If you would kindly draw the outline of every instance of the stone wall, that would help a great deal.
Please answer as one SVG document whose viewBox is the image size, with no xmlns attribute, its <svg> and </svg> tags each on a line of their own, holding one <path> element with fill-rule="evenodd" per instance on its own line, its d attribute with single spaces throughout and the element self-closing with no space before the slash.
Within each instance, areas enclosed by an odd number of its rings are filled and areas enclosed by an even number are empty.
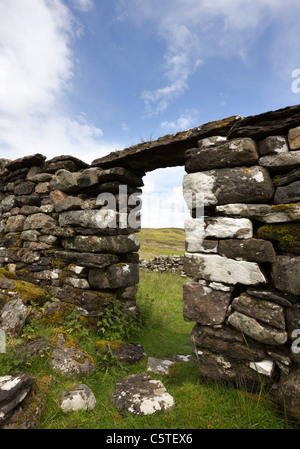
<svg viewBox="0 0 300 449">
<path fill-rule="evenodd" d="M 136 234 L 139 230 L 139 211 L 135 201 L 125 202 L 122 187 L 126 186 L 126 199 L 133 195 L 135 200 L 141 192 L 145 173 L 154 169 L 185 164 L 187 174 L 183 182 L 184 194 L 192 216 L 186 220 L 186 254 L 184 258 L 184 271 L 192 280 L 184 285 L 184 319 L 196 323 L 192 333 L 193 357 L 202 374 L 213 379 L 230 381 L 252 387 L 263 381 L 271 387 L 278 386 L 278 400 L 288 408 L 289 413 L 299 418 L 300 376 L 299 337 L 300 319 L 300 105 L 251 117 L 234 116 L 107 155 L 88 165 L 69 155 L 47 160 L 43 155 L 37 154 L 12 161 L 2 159 L 0 166 L 0 260 L 2 275 L 14 274 L 20 279 L 49 289 L 54 296 L 63 302 L 77 304 L 83 316 L 95 321 L 103 307 L 108 307 L 117 300 L 121 302 L 124 313 L 136 313 L 136 295 L 139 278 L 139 241 Z M 204 216 L 199 215 L 197 199 L 204 197 Z"/>
<path fill-rule="evenodd" d="M 184 266 L 184 255 L 164 256 L 160 255 L 148 260 L 140 259 L 139 265 L 142 270 L 156 272 L 167 272 L 184 277 L 186 277 L 183 266 Z"/>
<path fill-rule="evenodd" d="M 36 154 L 13 161 L 2 160 L 0 193 L 1 199 L 1 221 L 0 260 L 1 266 L 15 275 L 21 280 L 33 283 L 50 290 L 53 296 L 64 302 L 73 303 L 81 309 L 83 316 L 95 321 L 101 308 L 108 307 L 117 300 L 121 302 L 124 311 L 132 313 L 136 311 L 136 295 L 139 278 L 138 254 L 139 240 L 135 234 L 138 230 L 129 228 L 126 220 L 132 210 L 119 203 L 119 185 L 126 185 L 128 194 L 140 194 L 143 182 L 140 176 L 126 169 L 118 167 L 105 170 L 90 166 L 71 156 L 57 157 L 49 161 L 42 155 Z M 98 196 L 104 192 L 112 195 L 107 198 L 115 200 L 117 207 L 114 211 L 114 202 L 109 206 Z"/>
<path fill-rule="evenodd" d="M 262 382 L 271 387 L 278 386 L 279 401 L 289 403 L 290 398 L 286 396 L 286 390 L 291 387 L 299 392 L 300 381 L 299 376 L 300 360 L 296 339 L 300 333 L 300 127 L 288 129 L 282 124 L 283 133 L 275 134 L 271 126 L 260 133 L 253 119 L 251 126 L 239 125 L 236 133 L 232 132 L 227 136 L 214 136 L 199 140 L 198 147 L 187 151 L 183 187 L 191 215 L 186 221 L 186 241 L 185 272 L 194 279 L 184 285 L 184 319 L 196 323 L 191 336 L 194 346 L 193 357 L 202 374 L 213 379 L 230 381 L 251 387 Z M 196 216 L 197 195 L 203 194 L 204 216 Z M 294 402 L 288 407 L 299 411 L 299 405 Z"/>
</svg>

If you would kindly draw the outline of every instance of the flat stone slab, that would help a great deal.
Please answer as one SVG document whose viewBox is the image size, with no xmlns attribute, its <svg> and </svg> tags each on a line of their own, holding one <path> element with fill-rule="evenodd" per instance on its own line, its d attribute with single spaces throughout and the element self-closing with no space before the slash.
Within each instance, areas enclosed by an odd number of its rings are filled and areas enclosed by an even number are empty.
<svg viewBox="0 0 300 449">
<path fill-rule="evenodd" d="M 110 396 L 111 401 L 120 412 L 125 413 L 127 412 L 132 415 L 136 415 L 145 416 L 163 412 L 174 407 L 175 403 L 174 399 L 167 391 L 161 381 L 153 379 L 153 378 L 145 373 L 140 373 L 140 374 L 128 376 L 116 382 L 116 387 L 114 391 Z"/>
<path fill-rule="evenodd" d="M 159 358 L 149 357 L 147 363 L 147 371 L 149 371 L 162 375 L 168 375 L 170 371 L 171 366 L 175 364 L 173 363 L 180 362 L 187 362 L 191 361 L 191 355 L 176 355 L 172 356 L 163 358 Z"/>
<path fill-rule="evenodd" d="M 26 373 L 22 373 L 13 376 L 11 375 L 0 377 L 0 424 L 10 417 L 11 415 L 22 402 L 26 397 L 31 390 L 35 382 L 33 377 Z"/>
</svg>

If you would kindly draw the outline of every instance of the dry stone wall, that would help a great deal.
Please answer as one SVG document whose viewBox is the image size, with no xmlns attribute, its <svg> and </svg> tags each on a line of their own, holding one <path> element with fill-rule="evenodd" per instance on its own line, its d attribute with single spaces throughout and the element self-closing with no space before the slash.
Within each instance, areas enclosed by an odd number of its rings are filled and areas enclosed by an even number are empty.
<svg viewBox="0 0 300 449">
<path fill-rule="evenodd" d="M 131 229 L 126 221 L 131 209 L 119 203 L 119 185 L 126 185 L 128 194 L 139 194 L 143 182 L 140 176 L 122 167 L 104 170 L 96 167 L 92 168 L 76 158 L 69 156 L 57 157 L 49 161 L 42 155 L 36 154 L 13 161 L 2 160 L 0 194 L 1 223 L 0 260 L 1 266 L 15 275 L 21 280 L 49 289 L 53 296 L 64 302 L 75 304 L 81 310 L 82 316 L 95 321 L 101 310 L 114 304 L 116 300 L 120 302 L 125 313 L 135 313 L 137 285 L 139 281 L 139 272 L 138 259 L 139 241 L 135 233 L 139 229 Z M 109 201 L 113 200 L 109 206 L 100 195 L 104 191 Z"/>
<path fill-rule="evenodd" d="M 192 335 L 194 360 L 203 375 L 213 379 L 230 381 L 251 387 L 264 383 L 278 391 L 277 399 L 293 417 L 300 418 L 299 404 L 300 392 L 300 184 L 300 105 L 245 118 L 235 116 L 207 124 L 99 158 L 89 165 L 71 156 L 62 156 L 47 160 L 45 156 L 37 154 L 11 161 L 2 159 L 0 163 L 0 229 L 0 293 L 10 288 L 10 275 L 45 288 L 62 303 L 75 304 L 82 316 L 95 324 L 100 311 L 120 301 L 125 314 L 137 313 L 136 296 L 139 279 L 139 209 L 136 205 L 143 186 L 142 179 L 146 172 L 159 168 L 184 165 L 187 173 L 183 181 L 183 191 L 191 216 L 186 221 L 186 249 L 183 270 L 192 279 L 184 285 L 184 319 L 195 323 Z M 199 197 L 203 202 L 203 214 L 199 213 Z"/>
<path fill-rule="evenodd" d="M 185 222 L 186 240 L 185 272 L 194 279 L 184 285 L 184 319 L 196 323 L 191 336 L 194 346 L 193 357 L 202 374 L 213 379 L 231 381 L 252 387 L 262 381 L 271 387 L 277 386 L 279 398 L 300 414 L 295 397 L 299 400 L 299 378 L 300 358 L 297 340 L 300 333 L 300 126 L 288 129 L 285 120 L 274 129 L 270 126 L 259 133 L 253 118 L 251 127 L 243 128 L 243 120 L 239 124 L 237 135 L 215 136 L 199 140 L 197 148 L 186 151 L 186 175 L 183 182 L 183 190 L 192 216 Z M 293 399 L 284 395 L 288 386 L 298 391 Z M 290 385 L 291 373 L 298 372 L 298 381 Z M 204 215 L 197 214 L 197 207 L 202 199 Z"/>
</svg>

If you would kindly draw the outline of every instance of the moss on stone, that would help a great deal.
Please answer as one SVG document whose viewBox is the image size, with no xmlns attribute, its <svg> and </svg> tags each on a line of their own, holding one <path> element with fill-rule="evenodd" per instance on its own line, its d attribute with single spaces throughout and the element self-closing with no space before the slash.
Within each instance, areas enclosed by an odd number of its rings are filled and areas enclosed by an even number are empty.
<svg viewBox="0 0 300 449">
<path fill-rule="evenodd" d="M 10 291 L 15 291 L 22 300 L 24 304 L 28 304 L 41 306 L 45 304 L 51 297 L 50 293 L 32 283 L 23 281 L 15 280 L 14 285 L 15 283 L 15 289 Z"/>
<path fill-rule="evenodd" d="M 18 279 L 16 274 L 9 271 L 7 267 L 2 267 L 4 268 L 0 268 L 0 278 L 4 278 L 9 279 L 16 280 Z"/>
<path fill-rule="evenodd" d="M 294 211 L 300 206 L 300 202 L 296 203 L 292 203 L 284 204 L 272 205 L 272 208 L 276 211 L 286 213 L 284 212 Z"/>
<path fill-rule="evenodd" d="M 78 362 L 83 364 L 86 358 L 93 364 L 96 366 L 96 362 L 94 360 L 87 352 L 83 350 L 75 340 L 71 338 L 67 332 L 61 329 L 55 329 L 54 334 L 54 335 L 51 342 L 51 346 L 55 348 L 57 346 L 58 338 L 59 340 L 59 335 L 63 335 L 63 343 L 62 343 L 65 348 L 73 348 L 82 353 L 82 356 L 78 354 L 78 356 L 72 356 L 72 358 Z"/>
<path fill-rule="evenodd" d="M 117 340 L 112 342 L 105 340 L 100 340 L 95 343 L 97 349 L 104 351 L 108 349 L 112 351 L 114 351 L 124 346 L 124 345 L 128 345 L 128 343 L 125 343 Z"/>
<path fill-rule="evenodd" d="M 268 224 L 263 226 L 258 230 L 257 234 L 258 238 L 275 241 L 278 243 L 278 247 L 283 251 L 295 253 L 300 253 L 300 223 L 282 223 L 280 224 Z"/>
</svg>

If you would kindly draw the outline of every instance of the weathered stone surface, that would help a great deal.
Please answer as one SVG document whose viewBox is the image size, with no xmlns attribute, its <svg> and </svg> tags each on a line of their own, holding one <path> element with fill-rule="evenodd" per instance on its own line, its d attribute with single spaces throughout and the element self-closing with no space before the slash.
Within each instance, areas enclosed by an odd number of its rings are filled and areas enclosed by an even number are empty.
<svg viewBox="0 0 300 449">
<path fill-rule="evenodd" d="M 107 351 L 107 350 L 112 352 L 116 358 L 123 362 L 128 364 L 132 364 L 136 363 L 147 356 L 142 345 L 138 344 L 131 344 L 119 341 L 110 342 L 105 340 L 101 340 L 96 343 L 96 348 L 102 351 Z"/>
<path fill-rule="evenodd" d="M 205 218 L 205 238 L 209 237 L 213 237 L 221 239 L 224 238 L 250 239 L 253 235 L 253 229 L 252 222 L 248 219 L 244 218 L 238 219 L 239 218 L 217 217 L 212 217 L 208 218 Z"/>
<path fill-rule="evenodd" d="M 299 301 L 299 297 L 287 293 L 281 292 L 281 291 L 271 287 L 267 287 L 269 288 L 251 288 L 247 289 L 247 293 L 249 293 L 249 295 L 257 297 L 262 299 L 271 301 L 283 306 L 288 307 L 289 307 L 294 303 L 298 302 Z"/>
<path fill-rule="evenodd" d="M 104 170 L 98 169 L 99 183 L 104 183 L 114 181 L 116 181 L 126 185 L 141 187 L 144 185 L 142 179 L 131 171 L 122 167 L 114 167 L 109 169 Z"/>
<path fill-rule="evenodd" d="M 286 186 L 281 187 L 277 187 L 276 190 L 274 200 L 275 204 L 278 204 L 295 203 L 300 201 L 300 180 L 295 182 L 294 182 Z"/>
<path fill-rule="evenodd" d="M 266 168 L 272 172 L 276 173 L 282 170 L 290 170 L 296 168 L 300 166 L 300 151 L 293 151 L 295 152 L 283 153 L 275 155 L 271 155 L 265 156 L 259 159 L 259 165 Z"/>
<path fill-rule="evenodd" d="M 225 136 L 235 122 L 241 119 L 238 115 L 217 121 L 208 123 L 190 130 L 162 137 L 155 141 L 147 142 L 119 151 L 113 152 L 92 162 L 92 166 L 97 166 L 104 169 L 111 168 L 118 166 L 127 168 L 131 170 L 137 170 L 143 173 L 154 170 L 158 168 L 162 168 L 174 166 L 183 166 L 185 163 L 185 154 L 186 150 L 196 147 L 200 139 L 217 135 Z"/>
<path fill-rule="evenodd" d="M 288 137 L 290 150 L 299 150 L 300 148 L 300 126 L 297 127 L 289 130 Z"/>
<path fill-rule="evenodd" d="M 196 206 L 196 194 L 202 194 L 205 206 L 235 203 L 263 203 L 272 200 L 274 192 L 274 188 L 268 171 L 262 167 L 255 166 L 247 168 L 242 167 L 227 169 L 221 169 L 185 175 L 183 182 L 183 192 L 189 209 L 194 209 Z M 199 200 L 203 199 L 200 196 Z"/>
<path fill-rule="evenodd" d="M 295 419 L 300 419 L 300 411 L 299 407 L 300 399 L 300 368 L 294 370 L 286 377 L 279 383 L 278 390 L 278 395 L 277 395 L 279 402 L 282 406 L 287 414 L 291 417 Z"/>
<path fill-rule="evenodd" d="M 140 373 L 140 374 L 128 376 L 116 382 L 116 387 L 114 391 L 110 396 L 110 400 L 121 413 L 129 412 L 132 415 L 139 415 L 144 416 L 162 412 L 169 409 L 173 408 L 175 404 L 174 398 L 167 392 L 161 381 L 155 380 L 150 376 L 144 373 Z"/>
<path fill-rule="evenodd" d="M 58 213 L 64 212 L 81 209 L 81 205 L 82 206 L 84 202 L 81 198 L 70 196 L 68 196 L 68 197 L 59 202 L 55 203 L 54 208 L 55 206 L 55 211 Z"/>
<path fill-rule="evenodd" d="M 258 320 L 271 326 L 281 330 L 285 330 L 285 315 L 283 307 L 270 301 L 261 301 L 260 299 L 252 297 L 246 294 L 243 294 L 233 300 L 231 307 L 239 312 L 254 318 Z"/>
<path fill-rule="evenodd" d="M 232 216 L 243 217 L 253 219 L 267 223 L 276 223 L 287 222 L 296 220 L 300 220 L 300 203 L 296 203 L 294 204 L 290 204 L 286 206 L 281 204 L 277 205 L 257 204 L 229 204 L 221 206 L 216 206 L 216 213 L 222 215 L 227 215 Z"/>
<path fill-rule="evenodd" d="M 235 359 L 253 361 L 260 361 L 264 359 L 266 355 L 266 351 L 264 345 L 248 337 L 243 336 L 238 330 L 230 326 L 223 326 L 219 328 L 214 328 L 197 324 L 196 324 L 192 331 L 191 338 L 194 345 L 199 349 L 203 348 Z"/>
<path fill-rule="evenodd" d="M 1 427 L 5 430 L 14 430 L 37 429 L 39 425 L 46 406 L 46 401 L 48 393 L 52 386 L 54 379 L 51 375 L 44 375 L 35 380 L 35 383 L 27 396 L 9 419 L 5 421 L 4 425 Z"/>
<path fill-rule="evenodd" d="M 39 194 L 44 195 L 48 194 L 50 191 L 50 182 L 41 182 L 37 184 L 35 188 L 35 192 Z"/>
<path fill-rule="evenodd" d="M 14 191 L 14 195 L 18 196 L 19 195 L 29 195 L 34 192 L 35 184 L 32 182 L 28 181 L 26 182 L 22 182 L 15 186 Z"/>
<path fill-rule="evenodd" d="M 107 236 L 103 237 L 93 236 L 76 236 L 73 240 L 64 239 L 63 244 L 64 248 L 68 250 L 74 250 L 95 253 L 122 254 L 129 252 L 136 252 L 139 250 L 140 244 L 138 237 L 133 234 L 128 235 L 121 235 L 113 237 Z"/>
<path fill-rule="evenodd" d="M 263 156 L 271 154 L 286 153 L 290 150 L 289 149 L 286 137 L 284 136 L 269 136 L 264 139 L 258 143 L 258 147 L 259 153 L 262 157 Z"/>
<path fill-rule="evenodd" d="M 54 173 L 59 170 L 66 170 L 72 172 L 76 172 L 82 169 L 86 169 L 89 168 L 89 164 L 86 163 L 75 157 L 68 155 L 64 155 L 60 156 L 57 156 L 52 159 L 45 162 L 42 167 L 42 171 L 45 172 L 50 173 Z"/>
<path fill-rule="evenodd" d="M 90 228 L 116 228 L 116 212 L 112 210 L 73 210 L 75 211 L 64 212 L 60 214 L 59 218 L 59 222 L 60 226 L 80 226 Z"/>
<path fill-rule="evenodd" d="M 171 367 L 175 364 L 173 363 L 182 362 L 187 362 L 191 361 L 191 355 L 175 355 L 167 357 L 161 358 L 148 357 L 147 366 L 147 371 L 150 371 L 160 375 L 168 375 L 170 372 Z"/>
<path fill-rule="evenodd" d="M 280 187 L 288 185 L 292 183 L 293 182 L 300 180 L 300 169 L 295 169 L 286 174 L 279 177 L 279 179 L 274 178 L 274 186 L 276 187 Z"/>
<path fill-rule="evenodd" d="M 268 262 L 275 262 L 276 258 L 276 254 L 273 247 L 272 243 L 261 239 L 251 239 L 241 240 L 236 239 L 220 240 L 219 245 L 219 254 L 228 258 L 239 260 L 246 260 L 252 262 L 257 262 L 261 263 Z"/>
<path fill-rule="evenodd" d="M 9 232 L 22 232 L 23 230 L 24 224 L 26 217 L 22 215 L 15 215 L 17 216 L 12 216 L 8 218 L 6 225 L 6 231 Z"/>
<path fill-rule="evenodd" d="M 300 295 L 300 275 L 299 277 L 300 269 L 300 257 L 281 256 L 277 256 L 276 262 L 272 265 L 272 275 L 274 284 L 277 289 L 282 291 L 296 295 Z"/>
<path fill-rule="evenodd" d="M 115 303 L 116 299 L 116 294 L 110 292 L 102 291 L 83 290 L 77 289 L 67 285 L 65 285 L 61 288 L 55 288 L 55 296 L 62 301 L 68 303 L 73 304 L 82 308 L 87 311 L 90 316 L 99 316 L 99 311 L 103 310 L 108 307 Z"/>
<path fill-rule="evenodd" d="M 1 206 L 4 213 L 5 212 L 10 211 L 15 205 L 16 204 L 15 197 L 14 195 L 8 195 L 8 196 L 4 198 L 1 202 Z"/>
<path fill-rule="evenodd" d="M 247 285 L 255 285 L 268 283 L 256 262 L 238 261 L 226 258 L 219 255 L 209 254 L 185 254 L 184 269 L 187 275 L 199 279 L 205 279 L 211 281 L 220 282 L 230 284 L 235 284 L 239 283 Z"/>
<path fill-rule="evenodd" d="M 243 361 L 232 358 L 222 354 L 215 353 L 206 349 L 199 348 L 193 351 L 193 359 L 202 375 L 211 379 L 219 381 L 229 381 L 247 388 L 251 391 L 255 388 L 260 388 L 262 379 L 264 379 L 266 384 L 270 383 L 270 379 L 261 375 L 258 375 L 256 371 L 250 368 L 250 362 L 248 366 Z"/>
<path fill-rule="evenodd" d="M 12 376 L 11 375 L 0 377 L 0 425 L 2 425 L 22 403 L 32 388 L 34 384 L 34 380 L 29 374 L 25 373 L 20 373 L 20 374 Z"/>
<path fill-rule="evenodd" d="M 76 172 L 71 172 L 64 170 L 63 170 L 53 177 L 50 183 L 50 189 L 53 190 L 59 190 L 63 192 L 69 193 L 77 191 L 81 189 L 78 186 L 78 179 L 80 175 L 80 173 Z"/>
<path fill-rule="evenodd" d="M 183 285 L 183 292 L 184 306 L 183 313 L 185 321 L 197 322 L 203 325 L 211 325 L 222 324 L 225 320 L 226 314 L 231 298 L 231 292 L 218 291 L 208 287 L 199 284 L 195 282 L 191 282 Z"/>
<path fill-rule="evenodd" d="M 41 199 L 40 195 L 36 193 L 32 193 L 31 195 L 24 195 L 18 196 L 14 199 L 16 199 L 16 202 L 19 207 L 28 206 L 33 206 L 40 207 L 41 203 Z"/>
<path fill-rule="evenodd" d="M 89 375 L 95 371 L 96 367 L 95 363 L 91 357 L 79 347 L 77 343 L 68 336 L 66 332 L 60 331 L 56 331 L 52 344 L 53 348 L 51 355 L 51 363 L 54 370 L 68 377 L 85 375 Z"/>
<path fill-rule="evenodd" d="M 57 259 L 64 262 L 70 263 L 74 263 L 83 267 L 94 268 L 103 268 L 110 265 L 114 264 L 118 262 L 118 257 L 113 254 L 96 254 L 79 252 L 58 251 L 56 254 Z"/>
<path fill-rule="evenodd" d="M 57 221 L 48 215 L 41 213 L 37 213 L 39 214 L 34 214 L 27 217 L 24 223 L 24 230 L 34 229 L 35 230 L 45 228 L 55 227 L 57 225 Z"/>
<path fill-rule="evenodd" d="M 190 150 L 186 152 L 187 159 L 185 167 L 187 173 L 193 173 L 207 170 L 238 166 L 250 166 L 256 164 L 258 161 L 259 157 L 256 144 L 252 139 L 246 138 L 236 139 L 213 147 Z"/>
<path fill-rule="evenodd" d="M 286 309 L 286 322 L 287 330 L 291 339 L 293 339 L 292 334 L 296 329 L 300 329 L 300 302 Z"/>
<path fill-rule="evenodd" d="M 300 119 L 300 106 L 298 105 L 267 112 L 261 114 L 244 118 L 233 125 L 228 135 L 229 138 L 242 137 L 250 137 L 258 141 L 272 135 L 286 135 L 291 128 L 299 125 Z"/>
<path fill-rule="evenodd" d="M 23 157 L 10 162 L 6 164 L 6 169 L 10 170 L 11 171 L 15 171 L 22 168 L 34 166 L 41 166 L 44 162 L 46 158 L 46 157 L 40 154 L 35 154 L 29 156 Z"/>
<path fill-rule="evenodd" d="M 97 404 L 96 399 L 92 391 L 86 384 L 81 384 L 76 386 L 71 390 L 63 392 L 60 399 L 60 405 L 61 409 L 65 412 L 69 412 L 81 410 L 87 411 L 95 408 Z"/>
<path fill-rule="evenodd" d="M 96 268 L 91 268 L 89 271 L 88 281 L 92 289 L 114 289 L 122 287 L 127 287 L 133 285 L 138 284 L 139 280 L 139 268 L 137 264 L 132 264 L 120 263 L 118 264 L 112 265 L 107 268 L 100 269 Z"/>
<path fill-rule="evenodd" d="M 18 299 L 13 299 L 7 302 L 4 306 L 0 311 L 0 324 L 1 328 L 5 333 L 10 334 L 15 336 L 19 335 L 25 322 L 28 315 L 28 308 L 25 306 L 20 298 L 16 298 Z"/>
<path fill-rule="evenodd" d="M 223 136 L 212 136 L 198 141 L 198 145 L 200 149 L 206 148 L 217 145 L 221 144 L 225 144 L 223 143 L 227 142 L 227 137 Z"/>
<path fill-rule="evenodd" d="M 267 358 L 260 362 L 250 362 L 249 366 L 258 373 L 270 378 L 272 378 L 273 374 L 275 370 L 275 362 L 269 357 L 265 357 Z"/>
<path fill-rule="evenodd" d="M 254 318 L 250 317 L 239 312 L 235 311 L 234 313 L 229 316 L 228 320 L 230 324 L 238 330 L 244 333 L 254 339 L 262 343 L 276 346 L 277 345 L 282 345 L 286 343 L 288 336 L 287 332 L 280 330 L 275 329 L 267 325 L 261 323 Z"/>
</svg>

